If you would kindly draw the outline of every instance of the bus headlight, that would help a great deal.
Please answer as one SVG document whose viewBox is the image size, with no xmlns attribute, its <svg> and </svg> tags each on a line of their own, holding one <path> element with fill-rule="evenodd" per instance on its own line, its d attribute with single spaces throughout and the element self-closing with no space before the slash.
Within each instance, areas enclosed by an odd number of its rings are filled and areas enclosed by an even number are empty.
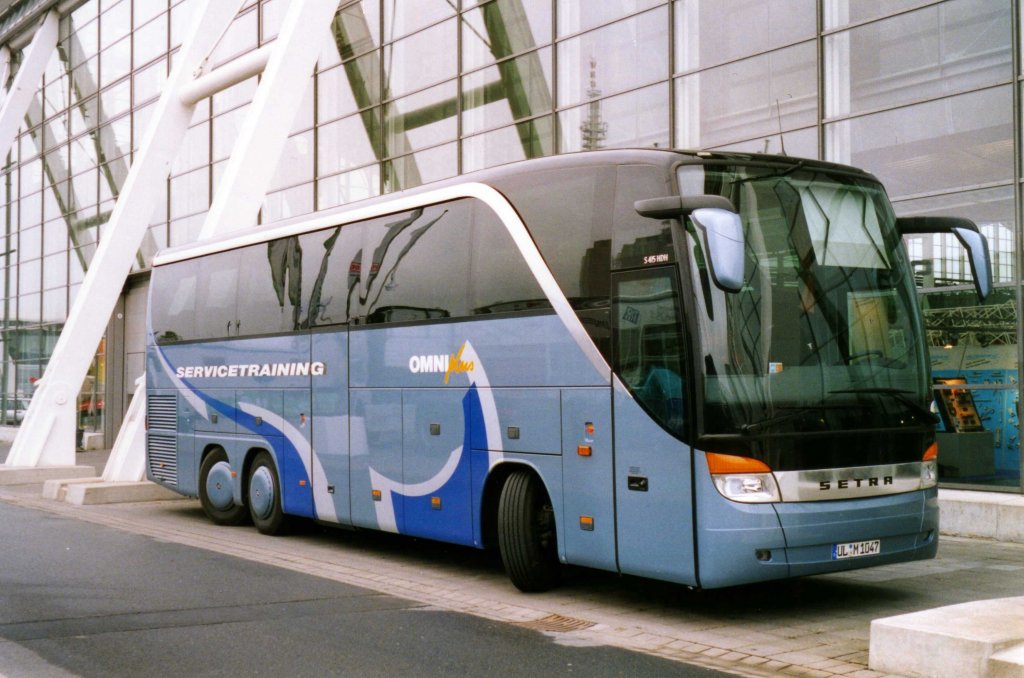
<svg viewBox="0 0 1024 678">
<path fill-rule="evenodd" d="M 781 494 L 776 480 L 770 468 L 763 462 L 752 458 L 714 453 L 707 453 L 707 459 L 713 482 L 720 494 L 731 501 L 751 503 L 781 502 Z"/>
</svg>

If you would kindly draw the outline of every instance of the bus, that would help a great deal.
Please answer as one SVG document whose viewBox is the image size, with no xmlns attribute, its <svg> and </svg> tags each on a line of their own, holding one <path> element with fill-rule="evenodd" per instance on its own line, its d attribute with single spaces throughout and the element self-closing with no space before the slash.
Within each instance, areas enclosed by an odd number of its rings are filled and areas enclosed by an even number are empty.
<svg viewBox="0 0 1024 678">
<path fill-rule="evenodd" d="M 566 563 L 708 589 L 934 557 L 938 541 L 937 452 L 922 320 L 902 233 L 953 232 L 964 244 L 982 296 L 991 288 L 986 243 L 970 221 L 959 218 L 897 218 L 880 183 L 866 171 L 787 156 L 657 150 L 605 150 L 529 160 L 164 252 L 153 259 L 147 350 L 147 478 L 199 502 L 212 522 L 229 525 L 251 521 L 262 534 L 282 533 L 293 517 L 498 550 L 513 585 L 526 592 L 555 587 Z"/>
</svg>

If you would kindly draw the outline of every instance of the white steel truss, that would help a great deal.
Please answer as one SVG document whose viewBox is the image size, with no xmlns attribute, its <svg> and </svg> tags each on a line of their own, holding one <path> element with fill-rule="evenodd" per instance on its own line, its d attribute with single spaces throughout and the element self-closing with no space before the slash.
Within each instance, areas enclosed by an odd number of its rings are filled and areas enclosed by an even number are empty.
<svg viewBox="0 0 1024 678">
<path fill-rule="evenodd" d="M 320 51 L 325 40 L 338 0 L 291 0 L 277 38 L 271 45 L 209 72 L 207 60 L 240 8 L 243 0 L 205 0 L 197 11 L 126 178 L 108 224 L 7 459 L 7 467 L 72 466 L 75 459 L 75 400 L 148 228 L 152 211 L 199 100 L 258 73 L 263 74 L 199 237 L 204 237 L 253 225 Z M 56 46 L 58 16 L 49 14 L 23 55 L 21 67 L 0 111 L 0 147 L 9 149 L 30 103 L 46 63 Z M 140 480 L 144 474 L 143 428 L 145 389 L 138 387 L 104 473 L 104 480 Z"/>
</svg>

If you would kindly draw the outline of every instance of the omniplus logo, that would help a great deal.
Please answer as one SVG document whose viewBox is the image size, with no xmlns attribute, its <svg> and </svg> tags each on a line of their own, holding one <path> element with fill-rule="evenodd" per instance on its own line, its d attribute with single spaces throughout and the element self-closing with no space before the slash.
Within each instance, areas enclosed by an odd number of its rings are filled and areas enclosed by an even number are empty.
<svg viewBox="0 0 1024 678">
<path fill-rule="evenodd" d="M 451 374 L 471 372 L 475 367 L 474 361 L 463 362 L 462 357 L 466 344 L 465 341 L 455 355 L 422 355 L 410 357 L 408 365 L 409 369 L 413 374 L 430 373 L 441 373 L 445 374 L 444 383 L 448 385 Z"/>
</svg>

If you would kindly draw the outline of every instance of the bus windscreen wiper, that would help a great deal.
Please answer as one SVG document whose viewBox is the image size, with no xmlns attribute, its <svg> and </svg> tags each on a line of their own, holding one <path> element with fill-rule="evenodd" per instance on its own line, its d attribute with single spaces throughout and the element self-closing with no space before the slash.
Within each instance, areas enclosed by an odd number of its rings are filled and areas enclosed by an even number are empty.
<svg viewBox="0 0 1024 678">
<path fill-rule="evenodd" d="M 839 409 L 846 406 L 821 403 L 815 405 L 792 408 L 793 411 L 775 415 L 761 420 L 749 423 L 741 427 L 741 432 L 745 435 L 761 431 L 764 427 L 788 421 L 810 413 L 825 409 Z"/>
<path fill-rule="evenodd" d="M 908 407 L 924 421 L 931 424 L 937 424 L 940 418 L 926 407 L 914 401 L 909 395 L 911 391 L 888 387 L 870 387 L 866 388 L 858 388 L 835 390 L 829 392 L 835 394 L 870 394 L 885 395 L 889 396 Z"/>
</svg>

